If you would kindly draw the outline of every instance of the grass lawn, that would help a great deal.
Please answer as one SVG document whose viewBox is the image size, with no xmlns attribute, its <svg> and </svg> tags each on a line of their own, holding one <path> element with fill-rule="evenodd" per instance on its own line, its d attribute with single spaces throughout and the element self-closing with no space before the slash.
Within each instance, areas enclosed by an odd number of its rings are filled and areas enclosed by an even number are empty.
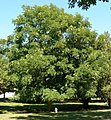
<svg viewBox="0 0 111 120">
<path fill-rule="evenodd" d="M 89 104 L 89 108 L 88 110 L 84 110 L 82 107 L 82 104 L 78 103 L 68 103 L 60 104 L 62 103 L 54 104 L 52 107 L 52 112 L 47 112 L 47 105 L 43 104 L 28 104 L 5 102 L 0 102 L 0 120 L 102 120 L 106 119 L 111 118 L 111 109 L 109 109 L 107 108 L 106 103 L 95 103 L 97 104 L 91 103 Z M 53 111 L 56 106 L 59 110 L 59 112 L 58 113 L 54 113 Z"/>
</svg>

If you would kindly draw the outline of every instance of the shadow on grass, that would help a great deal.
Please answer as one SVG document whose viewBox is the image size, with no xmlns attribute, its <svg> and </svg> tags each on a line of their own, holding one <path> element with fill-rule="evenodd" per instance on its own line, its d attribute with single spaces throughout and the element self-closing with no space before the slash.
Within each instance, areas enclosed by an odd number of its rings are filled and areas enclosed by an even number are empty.
<svg viewBox="0 0 111 120">
<path fill-rule="evenodd" d="M 24 104 L 20 105 L 19 103 L 15 105 L 11 105 L 11 103 L 7 104 L 0 105 L 0 113 L 4 112 L 3 113 L 5 112 L 3 111 L 7 112 L 22 113 L 37 113 L 44 112 L 48 112 L 48 106 L 45 104 Z M 59 111 L 65 111 L 63 112 L 70 111 L 80 111 L 87 110 L 83 108 L 82 104 L 66 104 L 56 103 L 58 104 L 53 104 L 52 107 L 51 111 L 54 111 L 54 108 L 57 107 Z M 107 106 L 99 105 L 88 105 L 90 106 L 86 109 L 89 110 L 97 110 L 108 109 L 108 108 Z"/>
<path fill-rule="evenodd" d="M 88 109 L 87 110 L 85 109 L 84 111 L 82 104 L 65 104 L 61 103 L 55 104 L 52 105 L 52 111 L 54 111 L 54 108 L 57 107 L 59 111 L 56 115 L 56 113 L 48 113 L 48 106 L 44 104 L 16 104 L 10 103 L 6 104 L 4 102 L 2 106 L 0 103 L 0 114 L 7 113 L 7 112 L 17 114 L 17 116 L 13 116 L 9 118 L 11 119 L 26 120 L 57 120 L 98 120 L 98 119 L 100 120 L 104 118 L 111 118 L 111 112 L 106 105 L 89 105 Z M 100 110 L 104 110 L 102 111 L 100 111 Z M 32 114 L 29 114 L 30 113 Z"/>
<path fill-rule="evenodd" d="M 23 116 L 19 117 L 11 117 L 11 119 L 24 120 L 101 120 L 109 118 L 111 118 L 111 112 L 109 111 L 106 112 L 98 111 L 99 112 L 95 111 L 97 112 L 91 111 L 83 111 L 85 112 L 81 111 L 76 111 L 72 112 L 68 112 L 54 113 L 43 113 L 35 115 L 29 115 L 26 117 Z"/>
<path fill-rule="evenodd" d="M 0 109 L 1 113 L 4 113 L 5 110 L 6 114 L 8 112 L 21 113 L 37 113 L 43 111 L 47 111 L 47 106 L 45 105 L 24 105 L 20 106 L 18 105 L 14 106 L 2 105 L 4 106 L 0 105 Z"/>
</svg>

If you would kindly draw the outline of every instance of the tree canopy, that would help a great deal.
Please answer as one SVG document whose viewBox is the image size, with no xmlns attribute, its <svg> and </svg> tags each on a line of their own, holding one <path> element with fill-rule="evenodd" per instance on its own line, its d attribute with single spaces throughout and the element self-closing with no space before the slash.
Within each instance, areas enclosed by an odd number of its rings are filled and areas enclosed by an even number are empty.
<svg viewBox="0 0 111 120">
<path fill-rule="evenodd" d="M 51 4 L 48 7 L 47 5 L 41 6 L 23 6 L 23 13 L 18 16 L 13 22 L 15 26 L 14 33 L 7 38 L 7 48 L 8 48 L 6 56 L 10 62 L 8 67 L 10 72 L 11 78 L 14 81 L 17 92 L 21 101 L 29 102 L 48 101 L 50 104 L 54 101 L 58 101 L 66 99 L 76 99 L 80 100 L 84 103 L 88 103 L 91 98 L 96 97 L 104 97 L 106 92 L 105 88 L 110 82 L 110 60 L 111 56 L 110 51 L 111 44 L 110 43 L 110 34 L 106 33 L 99 35 L 94 31 L 92 29 L 89 21 L 79 14 L 73 15 L 64 12 L 64 10 L 58 8 Z"/>
</svg>

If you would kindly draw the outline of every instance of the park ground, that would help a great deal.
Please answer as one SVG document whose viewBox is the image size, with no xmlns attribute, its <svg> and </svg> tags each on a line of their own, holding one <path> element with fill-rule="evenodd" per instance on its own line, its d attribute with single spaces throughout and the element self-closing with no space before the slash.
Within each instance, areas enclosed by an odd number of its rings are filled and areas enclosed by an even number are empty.
<svg viewBox="0 0 111 120">
<path fill-rule="evenodd" d="M 53 104 L 52 108 L 52 112 L 48 112 L 47 109 L 47 105 L 45 104 L 26 104 L 22 103 L 4 102 L 0 102 L 0 120 L 110 120 L 111 116 L 111 109 L 108 109 L 107 104 L 108 103 L 90 103 L 88 109 L 83 109 L 81 103 L 57 103 Z M 55 114 L 54 109 L 56 106 L 58 109 L 58 113 L 56 113 Z"/>
</svg>

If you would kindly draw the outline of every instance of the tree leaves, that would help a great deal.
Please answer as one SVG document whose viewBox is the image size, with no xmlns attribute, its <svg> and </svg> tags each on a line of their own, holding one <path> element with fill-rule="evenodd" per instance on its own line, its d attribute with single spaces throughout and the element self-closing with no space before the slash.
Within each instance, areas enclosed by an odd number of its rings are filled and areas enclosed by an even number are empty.
<svg viewBox="0 0 111 120">
<path fill-rule="evenodd" d="M 83 18 L 80 14 L 76 14 L 75 16 L 65 13 L 63 9 L 60 9 L 55 6 L 51 4 L 52 5 L 46 6 L 48 5 L 42 6 L 23 6 L 23 13 L 16 18 L 13 22 L 15 26 L 14 34 L 8 37 L 7 43 L 8 47 L 7 57 L 9 58 L 9 64 L 10 72 L 15 80 L 16 86 L 18 90 L 20 97 L 25 101 L 33 101 L 37 102 L 38 97 L 43 100 L 48 101 L 53 101 L 57 100 L 74 98 L 79 99 L 89 99 L 96 96 L 100 95 L 98 91 L 103 88 L 104 85 L 107 85 L 107 79 L 110 83 L 109 76 L 109 69 L 110 63 L 109 65 L 110 55 L 110 36 L 106 33 L 99 36 L 96 32 L 91 30 L 91 26 L 88 20 Z M 30 93 L 30 96 L 27 94 Z"/>
<path fill-rule="evenodd" d="M 108 0 L 68 0 L 69 8 L 74 8 L 77 3 L 78 8 L 79 7 L 81 7 L 81 8 L 86 10 L 90 8 L 91 5 L 96 5 L 97 3 L 97 1 L 108 2 L 110 1 Z"/>
</svg>

